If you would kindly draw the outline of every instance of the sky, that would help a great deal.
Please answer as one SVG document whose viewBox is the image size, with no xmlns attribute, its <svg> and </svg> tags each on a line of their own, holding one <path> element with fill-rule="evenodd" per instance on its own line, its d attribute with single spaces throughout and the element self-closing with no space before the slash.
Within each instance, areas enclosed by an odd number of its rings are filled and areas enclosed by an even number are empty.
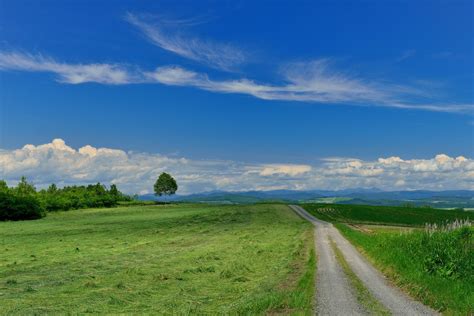
<svg viewBox="0 0 474 316">
<path fill-rule="evenodd" d="M 190 1 L 0 1 L 0 176 L 12 185 L 24 174 L 40 188 L 54 181 L 61 185 L 97 182 L 116 183 L 130 193 L 148 193 L 159 172 L 168 171 L 177 177 L 181 194 L 215 190 L 237 190 L 379 188 L 385 190 L 444 189 L 474 189 L 474 116 L 473 1 L 214 1 L 197 3 Z"/>
</svg>

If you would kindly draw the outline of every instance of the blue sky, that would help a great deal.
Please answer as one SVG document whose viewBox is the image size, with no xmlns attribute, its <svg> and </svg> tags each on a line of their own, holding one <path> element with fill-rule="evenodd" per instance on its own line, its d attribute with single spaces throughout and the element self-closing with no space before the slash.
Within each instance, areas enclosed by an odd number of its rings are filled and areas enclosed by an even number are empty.
<svg viewBox="0 0 474 316">
<path fill-rule="evenodd" d="M 165 1 L 104 1 L 1 1 L 0 22 L 0 148 L 7 153 L 28 144 L 49 144 L 54 138 L 62 138 L 73 149 L 87 145 L 156 154 L 177 159 L 184 157 L 193 161 L 232 161 L 238 164 L 276 164 L 321 165 L 328 157 L 353 158 L 365 161 L 375 161 L 381 157 L 428 160 L 441 153 L 451 157 L 472 157 L 474 153 L 473 40 L 473 3 L 469 1 L 394 1 L 254 2 L 238 1 L 201 3 Z M 15 169 L 7 178 L 27 171 Z"/>
</svg>

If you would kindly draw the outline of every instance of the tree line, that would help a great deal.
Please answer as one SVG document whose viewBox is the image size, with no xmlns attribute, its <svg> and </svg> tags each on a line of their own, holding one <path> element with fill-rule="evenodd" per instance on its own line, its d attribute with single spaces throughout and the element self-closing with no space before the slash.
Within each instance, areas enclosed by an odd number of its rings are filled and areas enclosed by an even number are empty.
<svg viewBox="0 0 474 316">
<path fill-rule="evenodd" d="M 48 188 L 37 191 L 34 185 L 23 176 L 16 187 L 9 187 L 4 180 L 0 180 L 0 221 L 9 220 L 15 220 L 36 219 L 44 217 L 47 212 L 61 211 L 65 211 L 73 209 L 109 207 L 114 207 L 120 202 L 129 202 L 136 198 L 120 192 L 116 185 L 112 184 L 109 188 L 100 183 L 80 186 L 66 186 L 60 189 L 53 183 Z M 155 182 L 153 189 L 156 196 L 168 195 L 172 195 L 179 189 L 175 179 L 167 173 L 162 173 Z"/>
<path fill-rule="evenodd" d="M 16 187 L 9 187 L 5 181 L 0 180 L 0 220 L 10 220 L 37 219 L 45 216 L 47 212 L 86 208 L 112 207 L 117 205 L 119 201 L 131 201 L 133 198 L 120 192 L 114 183 L 108 188 L 104 185 L 100 183 L 83 186 L 66 186 L 62 188 L 58 188 L 55 184 L 51 184 L 48 188 L 37 191 L 34 185 L 28 182 L 23 176 Z"/>
</svg>

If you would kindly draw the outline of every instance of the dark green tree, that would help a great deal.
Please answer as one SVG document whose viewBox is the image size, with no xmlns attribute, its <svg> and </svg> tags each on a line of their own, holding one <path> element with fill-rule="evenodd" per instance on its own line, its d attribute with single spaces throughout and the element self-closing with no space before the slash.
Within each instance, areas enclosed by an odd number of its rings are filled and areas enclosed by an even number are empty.
<svg viewBox="0 0 474 316">
<path fill-rule="evenodd" d="M 32 184 L 28 183 L 25 177 L 22 177 L 16 188 L 8 188 L 5 181 L 0 180 L 0 221 L 5 220 L 12 220 L 35 219 L 43 217 L 45 214 L 37 193 L 35 188 Z"/>
<path fill-rule="evenodd" d="M 169 174 L 167 173 L 162 173 L 158 178 L 155 183 L 154 185 L 154 189 L 155 195 L 159 196 L 166 195 L 170 195 L 174 194 L 178 190 L 178 186 L 175 179 Z"/>
<path fill-rule="evenodd" d="M 50 194 L 55 194 L 57 191 L 57 187 L 54 183 L 52 184 L 48 187 L 47 192 Z"/>
<path fill-rule="evenodd" d="M 9 189 L 7 184 L 6 181 L 2 180 L 0 180 L 0 192 L 7 192 Z"/>
<path fill-rule="evenodd" d="M 118 198 L 120 195 L 120 193 L 116 185 L 115 184 L 111 184 L 109 192 L 111 195 Z"/>
<path fill-rule="evenodd" d="M 22 196 L 35 195 L 36 193 L 36 188 L 30 183 L 26 180 L 26 177 L 22 176 L 20 180 L 20 181 L 15 189 L 18 194 Z"/>
</svg>

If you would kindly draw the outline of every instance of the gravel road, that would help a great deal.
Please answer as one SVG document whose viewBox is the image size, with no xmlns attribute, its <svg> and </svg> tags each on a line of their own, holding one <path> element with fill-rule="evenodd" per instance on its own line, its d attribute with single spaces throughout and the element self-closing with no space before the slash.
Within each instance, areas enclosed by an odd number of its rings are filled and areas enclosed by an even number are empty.
<svg viewBox="0 0 474 316">
<path fill-rule="evenodd" d="M 313 223 L 315 227 L 315 239 L 318 259 L 316 287 L 316 315 L 363 315 L 368 313 L 357 303 L 354 291 L 337 260 L 328 240 L 332 239 L 340 250 L 352 270 L 376 299 L 394 315 L 438 315 L 435 311 L 412 299 L 388 282 L 383 275 L 370 264 L 339 232 L 332 224 L 315 218 L 298 205 L 289 205 L 293 210 L 303 218 Z"/>
</svg>

